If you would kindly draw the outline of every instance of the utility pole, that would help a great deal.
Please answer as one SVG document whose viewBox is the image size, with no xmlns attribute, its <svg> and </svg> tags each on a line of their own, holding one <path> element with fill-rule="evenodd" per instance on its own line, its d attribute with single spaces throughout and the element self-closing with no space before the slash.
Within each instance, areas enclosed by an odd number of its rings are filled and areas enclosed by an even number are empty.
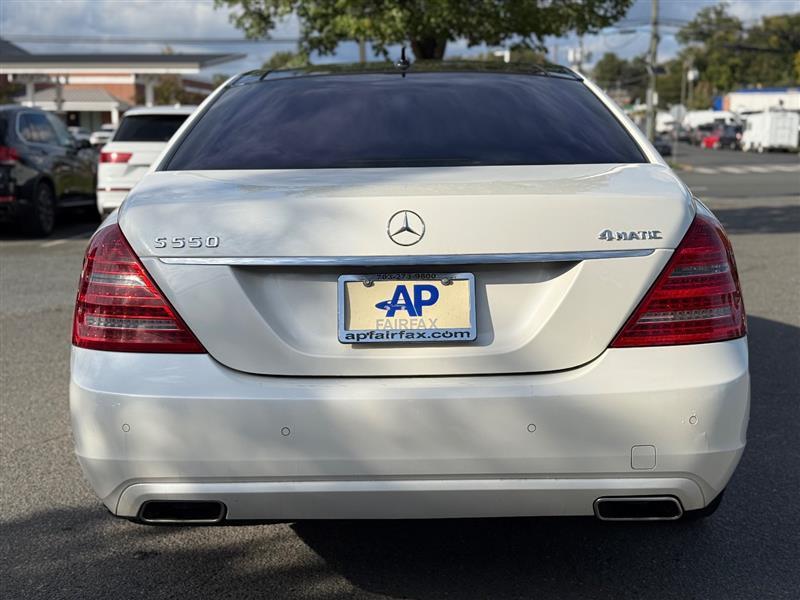
<svg viewBox="0 0 800 600">
<path fill-rule="evenodd" d="M 678 138 L 682 129 L 682 123 L 685 115 L 686 99 L 687 75 L 687 71 L 689 67 L 689 61 L 684 61 L 681 65 L 681 81 L 680 102 L 681 110 L 677 111 L 673 116 L 673 132 L 672 158 L 676 163 L 678 159 Z M 680 118 L 676 118 L 678 113 L 679 112 L 681 114 Z"/>
<path fill-rule="evenodd" d="M 693 65 L 691 61 L 690 61 L 688 70 L 687 74 L 688 88 L 687 107 L 692 106 L 693 96 L 693 91 L 694 81 L 699 77 L 699 73 L 697 69 Z"/>
<path fill-rule="evenodd" d="M 366 57 L 366 43 L 364 39 L 358 39 L 359 57 L 359 63 L 363 64 L 367 62 Z"/>
<path fill-rule="evenodd" d="M 656 77 L 657 55 L 659 40 L 658 26 L 659 0 L 652 0 L 651 15 L 651 33 L 648 57 L 648 69 L 649 79 L 646 99 L 647 105 L 646 135 L 651 141 L 655 139 L 656 121 L 657 106 L 656 97 Z"/>
</svg>

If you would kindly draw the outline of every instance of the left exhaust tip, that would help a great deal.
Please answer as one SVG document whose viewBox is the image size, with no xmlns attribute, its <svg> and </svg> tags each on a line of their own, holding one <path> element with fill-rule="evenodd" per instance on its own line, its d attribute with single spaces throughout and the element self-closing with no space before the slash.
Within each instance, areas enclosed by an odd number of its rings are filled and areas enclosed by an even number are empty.
<svg viewBox="0 0 800 600">
<path fill-rule="evenodd" d="M 139 522 L 150 524 L 213 524 L 223 522 L 227 511 L 225 504 L 218 501 L 194 500 L 149 500 L 142 504 L 138 517 Z"/>
</svg>

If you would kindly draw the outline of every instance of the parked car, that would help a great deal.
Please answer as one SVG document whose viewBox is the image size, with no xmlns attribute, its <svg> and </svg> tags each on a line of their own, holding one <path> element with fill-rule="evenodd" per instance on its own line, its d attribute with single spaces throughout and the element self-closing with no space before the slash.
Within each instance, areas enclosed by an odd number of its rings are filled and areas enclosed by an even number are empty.
<svg viewBox="0 0 800 600">
<path fill-rule="evenodd" d="M 697 146 L 703 146 L 703 139 L 714 131 L 716 125 L 712 124 L 703 124 L 692 129 L 690 136 L 690 143 Z"/>
<path fill-rule="evenodd" d="M 701 147 L 705 149 L 715 149 L 719 147 L 720 140 L 721 136 L 721 129 L 716 127 L 710 131 L 704 134 L 701 138 Z"/>
<path fill-rule="evenodd" d="M 672 135 L 674 138 L 676 135 L 679 142 L 691 142 L 691 131 L 688 127 L 678 124 L 677 124 L 673 130 Z"/>
<path fill-rule="evenodd" d="M 220 88 L 169 143 L 161 158 L 94 235 L 87 250 L 74 316 L 70 398 L 76 452 L 89 482 L 112 514 L 146 523 L 210 523 L 263 520 L 593 515 L 606 520 L 671 520 L 714 512 L 744 450 L 749 410 L 748 356 L 744 310 L 732 248 L 721 224 L 669 168 L 638 129 L 598 87 L 562 67 L 452 63 L 444 70 L 424 66 L 316 66 L 306 71 L 246 73 Z"/>
<path fill-rule="evenodd" d="M 116 128 L 116 126 L 112 124 L 103 124 L 100 129 L 91 133 L 90 138 L 90 142 L 93 147 L 99 148 L 106 144 L 111 138 Z"/>
<path fill-rule="evenodd" d="M 67 129 L 74 139 L 80 142 L 90 141 L 91 134 L 88 129 L 84 127 L 74 126 L 69 126 Z"/>
<path fill-rule="evenodd" d="M 719 124 L 710 132 L 703 136 L 701 144 L 703 148 L 710 149 L 727 149 L 736 150 L 740 149 L 740 143 L 742 135 L 742 127 L 738 125 L 725 125 Z"/>
<path fill-rule="evenodd" d="M 738 125 L 726 125 L 718 130 L 719 135 L 716 149 L 720 149 L 741 150 L 742 126 Z"/>
<path fill-rule="evenodd" d="M 53 114 L 34 108 L 7 105 L 0 107 L 0 220 L 17 223 L 27 233 L 39 236 L 47 236 L 53 231 L 58 211 L 62 209 L 91 205 L 95 202 L 96 158 L 87 141 L 76 141 L 59 118 Z"/>
<path fill-rule="evenodd" d="M 118 208 L 128 193 L 144 175 L 172 136 L 194 110 L 196 106 L 161 106 L 155 107 L 132 109 L 126 112 L 112 138 L 102 149 L 100 153 L 97 198 L 98 211 L 102 214 L 106 214 Z"/>
<path fill-rule="evenodd" d="M 657 151 L 660 153 L 662 157 L 666 157 L 671 156 L 672 152 L 672 141 L 668 135 L 657 135 L 653 143 L 653 144 Z"/>
</svg>

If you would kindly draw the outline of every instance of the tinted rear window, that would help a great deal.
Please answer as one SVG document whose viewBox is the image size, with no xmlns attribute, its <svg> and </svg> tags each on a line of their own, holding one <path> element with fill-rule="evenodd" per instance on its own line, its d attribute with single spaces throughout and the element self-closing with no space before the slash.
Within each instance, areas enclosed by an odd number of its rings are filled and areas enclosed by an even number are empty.
<svg viewBox="0 0 800 600">
<path fill-rule="evenodd" d="M 169 140 L 186 119 L 188 115 L 137 115 L 124 117 L 114 137 L 114 141 L 122 141 L 145 142 L 152 141 L 164 142 Z"/>
<path fill-rule="evenodd" d="M 172 170 L 265 169 L 551 164 L 644 163 L 642 152 L 606 107 L 579 81 L 543 76 L 473 73 L 409 73 L 405 78 L 391 74 L 316 76 L 260 82 L 229 88 L 205 113 L 176 150 L 167 167 Z"/>
</svg>

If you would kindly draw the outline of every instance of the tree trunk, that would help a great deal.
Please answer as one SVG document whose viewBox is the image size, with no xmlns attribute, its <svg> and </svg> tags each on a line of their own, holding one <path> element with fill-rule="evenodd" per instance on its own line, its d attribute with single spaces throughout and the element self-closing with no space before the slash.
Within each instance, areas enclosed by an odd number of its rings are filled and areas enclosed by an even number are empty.
<svg viewBox="0 0 800 600">
<path fill-rule="evenodd" d="M 446 47 L 447 39 L 427 38 L 419 38 L 411 41 L 411 45 L 414 55 L 417 60 L 439 60 L 443 59 L 444 54 Z"/>
</svg>

